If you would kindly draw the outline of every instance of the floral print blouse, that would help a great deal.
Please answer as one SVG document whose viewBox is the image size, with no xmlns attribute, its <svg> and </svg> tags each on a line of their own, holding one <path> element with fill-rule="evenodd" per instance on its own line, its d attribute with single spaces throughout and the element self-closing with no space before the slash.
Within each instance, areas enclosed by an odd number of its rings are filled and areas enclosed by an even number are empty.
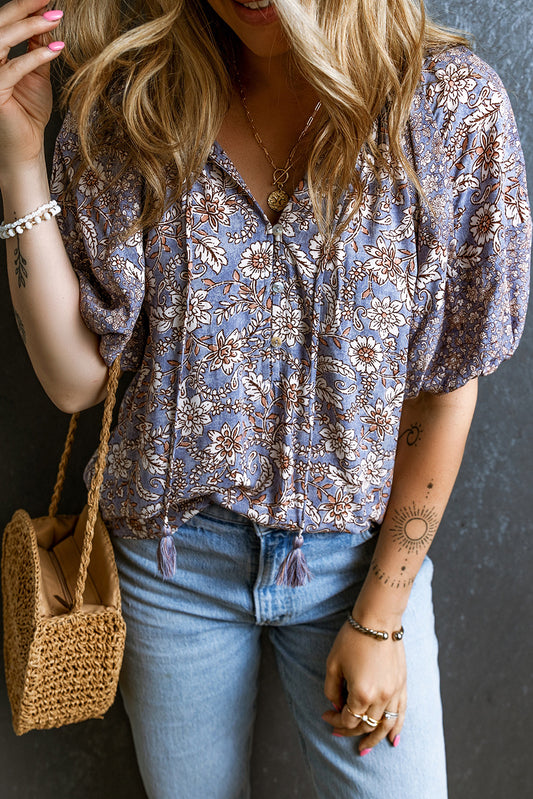
<svg viewBox="0 0 533 799">
<path fill-rule="evenodd" d="M 369 167 L 360 161 L 365 199 L 346 230 L 328 249 L 318 232 L 304 178 L 275 225 L 271 225 L 227 155 L 215 141 L 203 172 L 179 203 L 171 206 L 156 227 L 116 245 L 112 233 L 139 213 L 143 184 L 136 173 L 124 174 L 113 188 L 101 192 L 121 160 L 102 158 L 100 175 L 86 169 L 73 194 L 67 196 L 64 188 L 80 160 L 75 122 L 69 113 L 57 140 L 51 188 L 64 210 L 59 222 L 69 256 L 80 281 L 82 315 L 88 327 L 101 336 L 101 353 L 108 365 L 121 353 L 122 369 L 135 372 L 121 405 L 118 423 L 112 434 L 101 499 L 101 511 L 114 533 L 125 537 L 163 537 L 212 501 L 260 523 L 298 533 L 345 531 L 369 538 L 383 517 L 390 492 L 402 402 L 420 392 L 450 392 L 478 375 L 490 373 L 515 350 L 522 332 L 527 300 L 531 229 L 523 158 L 508 96 L 495 72 L 463 46 L 427 58 L 404 142 L 428 201 L 422 202 L 401 170 L 376 182 Z M 386 130 L 379 130 L 379 146 L 387 151 Z M 85 471 L 89 482 L 93 458 Z"/>
</svg>

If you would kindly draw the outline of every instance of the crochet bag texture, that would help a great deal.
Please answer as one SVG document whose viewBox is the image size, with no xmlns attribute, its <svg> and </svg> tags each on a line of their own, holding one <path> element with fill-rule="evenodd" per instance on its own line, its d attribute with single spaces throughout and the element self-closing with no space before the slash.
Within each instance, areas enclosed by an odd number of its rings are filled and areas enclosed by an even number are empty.
<svg viewBox="0 0 533 799">
<path fill-rule="evenodd" d="M 52 728 L 93 718 L 101 718 L 114 701 L 124 649 L 126 629 L 122 616 L 118 576 L 111 541 L 98 507 L 116 390 L 120 373 L 120 365 L 118 357 L 110 369 L 95 471 L 84 510 L 78 515 L 56 515 L 79 413 L 72 416 L 52 498 L 47 516 L 32 519 L 25 510 L 17 510 L 5 529 L 2 547 L 2 575 L 5 671 L 14 731 L 18 736 L 30 730 Z"/>
</svg>

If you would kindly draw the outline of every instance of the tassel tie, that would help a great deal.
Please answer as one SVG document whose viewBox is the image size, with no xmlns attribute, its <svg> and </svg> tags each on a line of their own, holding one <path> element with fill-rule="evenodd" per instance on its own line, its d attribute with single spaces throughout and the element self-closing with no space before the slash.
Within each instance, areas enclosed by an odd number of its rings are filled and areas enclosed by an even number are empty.
<svg viewBox="0 0 533 799">
<path fill-rule="evenodd" d="M 174 576 L 176 564 L 176 548 L 172 534 L 169 532 L 163 535 L 160 539 L 157 553 L 159 570 L 164 579 L 169 579 Z"/>
<path fill-rule="evenodd" d="M 292 549 L 288 554 L 281 564 L 276 577 L 276 584 L 291 587 L 301 586 L 312 579 L 312 576 L 307 565 L 305 555 L 302 550 L 304 539 L 301 531 L 294 536 Z"/>
</svg>

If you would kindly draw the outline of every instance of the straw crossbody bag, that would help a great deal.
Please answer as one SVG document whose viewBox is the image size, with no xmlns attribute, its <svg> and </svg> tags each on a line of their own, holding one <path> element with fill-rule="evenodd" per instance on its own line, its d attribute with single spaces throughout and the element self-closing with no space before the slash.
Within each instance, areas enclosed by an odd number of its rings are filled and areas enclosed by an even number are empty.
<svg viewBox="0 0 533 799">
<path fill-rule="evenodd" d="M 32 729 L 52 728 L 92 718 L 101 718 L 114 701 L 124 649 L 126 630 L 122 616 L 118 576 L 111 542 L 98 508 L 120 366 L 118 357 L 110 369 L 96 464 L 85 508 L 80 515 L 56 515 L 79 413 L 72 416 L 52 498 L 47 516 L 32 519 L 25 510 L 17 510 L 5 529 L 2 547 L 2 575 L 5 673 L 14 731 L 18 736 Z"/>
</svg>

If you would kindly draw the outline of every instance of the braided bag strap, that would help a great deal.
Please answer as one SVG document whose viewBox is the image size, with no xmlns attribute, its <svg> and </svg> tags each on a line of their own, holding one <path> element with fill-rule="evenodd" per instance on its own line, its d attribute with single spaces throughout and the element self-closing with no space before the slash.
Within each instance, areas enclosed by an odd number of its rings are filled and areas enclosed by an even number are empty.
<svg viewBox="0 0 533 799">
<path fill-rule="evenodd" d="M 81 608 L 91 553 L 95 527 L 99 506 L 100 493 L 107 456 L 112 416 L 116 398 L 116 392 L 121 372 L 120 365 L 120 356 L 118 356 L 110 367 L 107 388 L 107 393 L 104 405 L 102 424 L 95 468 L 88 495 L 88 516 L 83 545 L 80 558 L 80 566 L 76 586 L 72 613 L 79 612 Z"/>
<path fill-rule="evenodd" d="M 48 517 L 55 517 L 57 513 L 59 502 L 62 492 L 65 479 L 66 471 L 71 452 L 79 417 L 79 412 L 71 416 L 69 427 L 62 456 L 59 465 L 55 485 L 48 512 Z"/>
</svg>

